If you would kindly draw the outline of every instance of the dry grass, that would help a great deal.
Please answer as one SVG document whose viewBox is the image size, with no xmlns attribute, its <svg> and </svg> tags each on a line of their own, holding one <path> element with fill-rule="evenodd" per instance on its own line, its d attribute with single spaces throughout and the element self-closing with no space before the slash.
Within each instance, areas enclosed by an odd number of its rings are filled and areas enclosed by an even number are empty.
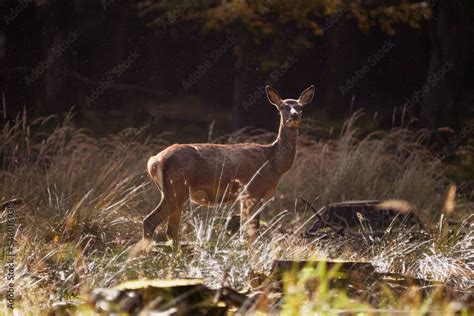
<svg viewBox="0 0 474 316">
<path fill-rule="evenodd" d="M 445 192 L 449 184 L 445 174 L 445 167 L 425 146 L 429 131 L 423 130 L 416 132 L 399 128 L 388 131 L 376 131 L 364 136 L 357 124 L 365 114 L 357 111 L 345 124 L 339 136 L 334 139 L 319 140 L 307 135 L 300 136 L 300 145 L 296 161 L 290 172 L 283 178 L 279 188 L 280 194 L 286 196 L 284 206 L 291 207 L 295 198 L 302 198 L 311 202 L 316 209 L 337 201 L 373 199 L 397 199 L 409 201 L 415 206 L 418 215 L 428 221 L 439 218 L 445 198 Z M 250 136 L 250 140 L 258 142 L 270 141 L 275 136 L 271 133 L 259 133 Z M 248 133 L 237 134 L 229 136 L 225 141 L 236 142 L 249 140 Z M 302 130 L 307 133 L 316 129 L 310 120 Z"/>
<path fill-rule="evenodd" d="M 251 270 L 267 272 L 274 259 L 331 256 L 331 250 L 339 249 L 339 258 L 372 260 L 381 270 L 394 271 L 444 281 L 466 289 L 472 286 L 474 262 L 473 231 L 460 226 L 441 228 L 431 239 L 413 241 L 408 234 L 388 234 L 381 239 L 316 241 L 304 241 L 300 237 L 311 218 L 311 213 L 294 200 L 301 197 L 313 202 L 318 207 L 330 202 L 352 199 L 375 199 L 394 198 L 406 200 L 416 206 L 418 214 L 425 218 L 439 220 L 449 186 L 442 165 L 423 145 L 424 132 L 414 133 L 403 129 L 373 133 L 362 138 L 355 126 L 359 114 L 350 119 L 337 139 L 320 141 L 303 135 L 295 167 L 283 179 L 274 202 L 260 206 L 267 224 L 253 247 L 244 247 L 226 228 L 236 207 L 222 207 L 217 210 L 192 206 L 185 216 L 182 231 L 183 239 L 192 243 L 176 251 L 164 245 L 138 257 L 129 257 L 128 250 L 141 238 L 141 222 L 145 214 L 158 203 L 160 196 L 145 174 L 146 159 L 168 145 L 159 137 L 150 138 L 146 128 L 130 129 L 99 139 L 89 136 L 88 132 L 75 127 L 70 113 L 63 118 L 51 117 L 30 121 L 24 113 L 4 126 L 0 137 L 1 149 L 1 199 L 22 198 L 26 203 L 16 210 L 16 299 L 21 305 L 43 309 L 55 301 L 85 296 L 88 290 L 95 287 L 107 287 L 132 278 L 202 277 L 212 288 L 226 283 L 239 290 L 247 289 Z M 240 132 L 232 135 L 225 142 L 270 140 L 274 134 Z M 472 205 L 466 200 L 456 206 L 455 215 L 472 213 Z M 348 249 L 347 244 L 358 243 L 361 249 Z M 0 290 L 2 296 L 7 285 L 1 279 Z M 2 249 L 7 236 L 1 235 Z M 6 220 L 2 214 L 2 226 Z"/>
</svg>

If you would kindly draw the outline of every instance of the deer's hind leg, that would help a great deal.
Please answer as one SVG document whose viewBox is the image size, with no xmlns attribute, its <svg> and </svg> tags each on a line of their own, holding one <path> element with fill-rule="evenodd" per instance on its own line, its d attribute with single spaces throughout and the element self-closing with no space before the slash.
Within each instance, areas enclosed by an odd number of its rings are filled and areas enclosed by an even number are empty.
<svg viewBox="0 0 474 316">
<path fill-rule="evenodd" d="M 169 215 L 171 211 L 169 209 L 165 204 L 163 199 L 158 206 L 151 212 L 147 215 L 143 221 L 143 239 L 151 239 L 155 230 L 157 226 L 165 220 Z"/>
<path fill-rule="evenodd" d="M 163 198 L 160 204 L 150 213 L 146 217 L 143 222 L 144 232 L 144 239 L 151 239 L 154 231 L 158 225 L 168 219 L 167 236 L 172 239 L 176 244 L 179 240 L 179 228 L 183 206 L 188 197 L 184 188 L 178 191 L 174 190 L 173 188 L 169 189 L 170 186 L 167 186 L 163 192 Z"/>
<path fill-rule="evenodd" d="M 143 220 L 144 234 L 144 238 L 148 239 L 152 238 L 153 233 L 157 226 L 167 219 L 169 219 L 167 231 L 167 235 L 174 240 L 175 245 L 179 242 L 179 226 L 181 218 L 182 209 L 189 196 L 189 185 L 185 175 L 185 171 L 182 167 L 183 163 L 179 161 L 179 157 L 167 155 L 166 150 L 155 156 L 149 159 L 147 167 L 148 172 L 153 181 L 157 184 L 162 194 L 162 200 L 158 206 Z"/>
<path fill-rule="evenodd" d="M 166 233 L 168 238 L 172 239 L 175 246 L 179 243 L 180 220 L 181 221 L 182 210 L 186 201 L 189 199 L 189 187 L 185 185 L 178 187 L 173 187 L 171 192 L 167 195 L 167 198 L 165 198 L 165 202 L 170 211 L 168 219 L 168 224 Z"/>
<path fill-rule="evenodd" d="M 166 203 L 166 201 L 162 201 L 152 212 L 147 215 L 143 222 L 144 235 L 142 236 L 146 239 L 151 239 L 156 228 L 159 225 L 163 222 L 168 218 L 168 225 L 166 235 L 167 233 L 168 238 L 172 239 L 175 243 L 179 242 L 179 229 L 183 204 L 184 206 L 184 201 L 178 206 L 174 206 L 170 203 Z"/>
</svg>

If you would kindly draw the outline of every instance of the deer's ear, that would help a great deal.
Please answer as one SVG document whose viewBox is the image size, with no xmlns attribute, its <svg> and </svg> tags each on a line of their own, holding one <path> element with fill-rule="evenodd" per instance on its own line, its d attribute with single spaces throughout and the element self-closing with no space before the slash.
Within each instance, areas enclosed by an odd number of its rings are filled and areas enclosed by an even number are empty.
<svg viewBox="0 0 474 316">
<path fill-rule="evenodd" d="M 316 86 L 312 85 L 303 91 L 298 100 L 301 105 L 304 105 L 309 104 L 312 100 L 314 96 L 315 92 L 315 87 Z"/>
<path fill-rule="evenodd" d="M 282 102 L 281 98 L 279 94 L 276 90 L 271 87 L 267 85 L 266 88 L 266 92 L 269 102 L 278 107 L 280 106 Z"/>
</svg>

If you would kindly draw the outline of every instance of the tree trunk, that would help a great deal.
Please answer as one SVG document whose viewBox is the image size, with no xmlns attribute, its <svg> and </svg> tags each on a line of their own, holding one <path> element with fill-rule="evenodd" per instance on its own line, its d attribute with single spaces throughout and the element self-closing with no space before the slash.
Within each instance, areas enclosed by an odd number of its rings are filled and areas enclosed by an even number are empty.
<svg viewBox="0 0 474 316">
<path fill-rule="evenodd" d="M 62 1 L 52 1 L 49 5 L 42 9 L 41 19 L 43 20 L 42 36 L 44 39 L 42 47 L 42 60 L 47 62 L 41 84 L 43 87 L 43 108 L 47 113 L 51 113 L 67 111 L 73 104 L 75 100 L 74 94 L 64 74 L 72 65 L 72 59 L 75 42 L 79 35 L 77 27 L 76 10 L 75 5 Z"/>
<path fill-rule="evenodd" d="M 464 0 L 454 0 L 450 1 L 437 1 L 433 9 L 433 18 L 428 22 L 429 31 L 432 47 L 429 67 L 424 87 L 427 92 L 421 102 L 419 115 L 421 120 L 422 125 L 431 129 L 435 129 L 439 127 L 448 126 L 453 128 L 457 128 L 457 107 L 458 97 L 463 87 L 465 63 L 465 50 L 464 46 L 465 36 Z"/>
<path fill-rule="evenodd" d="M 337 22 L 327 34 L 328 38 L 327 69 L 326 67 L 327 81 L 331 83 L 327 92 L 323 92 L 322 99 L 322 104 L 328 105 L 332 115 L 342 118 L 346 116 L 350 109 L 350 101 L 358 87 L 354 86 L 346 89 L 346 80 L 350 78 L 353 74 L 354 57 L 354 53 L 348 49 L 351 38 L 351 25 L 347 22 L 343 20 Z"/>
<path fill-rule="evenodd" d="M 234 131 L 246 126 L 255 126 L 255 102 L 251 102 L 250 96 L 257 91 L 255 86 L 252 90 L 254 79 L 251 80 L 251 60 L 247 57 L 249 52 L 247 47 L 245 45 L 245 40 L 243 35 L 239 39 L 238 45 L 235 50 L 236 54 L 236 62 L 234 68 L 233 98 L 232 99 L 232 128 Z"/>
</svg>

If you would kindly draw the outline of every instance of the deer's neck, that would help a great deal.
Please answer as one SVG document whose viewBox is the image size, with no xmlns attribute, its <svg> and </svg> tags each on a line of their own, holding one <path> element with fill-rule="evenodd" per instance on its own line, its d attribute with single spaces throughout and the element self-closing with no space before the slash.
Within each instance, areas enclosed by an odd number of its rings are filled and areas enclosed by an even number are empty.
<svg viewBox="0 0 474 316">
<path fill-rule="evenodd" d="M 270 160 L 277 170 L 283 174 L 288 171 L 291 167 L 294 161 L 296 153 L 296 149 L 298 133 L 298 128 L 291 128 L 284 126 L 283 119 L 281 117 L 279 129 L 278 136 L 272 145 L 272 156 Z"/>
</svg>

